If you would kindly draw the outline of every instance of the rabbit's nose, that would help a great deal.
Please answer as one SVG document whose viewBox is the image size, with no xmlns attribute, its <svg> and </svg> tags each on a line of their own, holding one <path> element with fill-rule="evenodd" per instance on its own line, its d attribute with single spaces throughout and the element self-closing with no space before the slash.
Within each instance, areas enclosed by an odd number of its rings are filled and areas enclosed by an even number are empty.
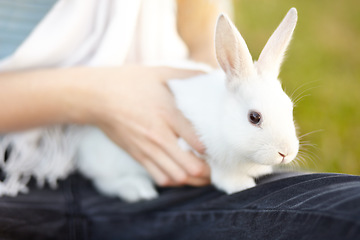
<svg viewBox="0 0 360 240">
<path fill-rule="evenodd" d="M 285 159 L 285 158 L 287 155 L 280 152 L 278 152 L 279 154 L 282 158 L 281 164 L 282 163 L 284 163 Z"/>
<path fill-rule="evenodd" d="M 280 152 L 278 152 L 280 156 L 284 158 L 286 155 Z"/>
</svg>

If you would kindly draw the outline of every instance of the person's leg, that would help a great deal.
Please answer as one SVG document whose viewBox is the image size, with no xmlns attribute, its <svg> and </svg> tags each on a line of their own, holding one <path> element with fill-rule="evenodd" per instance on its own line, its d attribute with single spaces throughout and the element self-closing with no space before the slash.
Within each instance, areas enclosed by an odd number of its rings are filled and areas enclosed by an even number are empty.
<svg viewBox="0 0 360 240">
<path fill-rule="evenodd" d="M 360 177 L 356 176 L 329 174 L 308 174 L 275 180 L 286 175 L 280 174 L 261 179 L 258 186 L 248 190 L 228 196 L 212 187 L 194 188 L 189 187 L 162 189 L 160 197 L 156 200 L 132 204 L 125 203 L 115 198 L 104 197 L 97 193 L 90 182 L 77 175 L 72 176 L 67 180 L 60 183 L 60 187 L 56 191 L 32 189 L 29 194 L 13 198 L 0 198 L 0 239 L 92 239 L 96 240 L 117 239 L 261 239 L 359 239 L 360 233 Z"/>
<path fill-rule="evenodd" d="M 53 191 L 47 188 L 39 189 L 35 187 L 34 181 L 31 181 L 30 185 L 32 186 L 29 194 L 21 194 L 16 197 L 0 197 L 0 240 L 10 240 L 17 239 L 21 240 L 44 239 L 76 239 L 71 237 L 71 231 L 68 231 L 72 228 L 71 219 L 73 200 L 71 189 L 71 178 L 69 180 L 62 182 L 57 190 Z"/>
<path fill-rule="evenodd" d="M 355 176 L 332 174 L 308 174 L 289 177 L 287 173 L 283 173 L 260 179 L 260 184 L 254 188 L 228 196 L 212 187 L 160 189 L 161 193 L 159 198 L 152 201 L 133 204 L 124 203 L 116 199 L 106 198 L 94 193 L 92 188 L 84 187 L 84 191 L 79 191 L 82 199 L 81 208 L 87 219 L 87 236 L 91 239 L 175 239 L 288 239 L 360 239 L 360 176 Z"/>
</svg>

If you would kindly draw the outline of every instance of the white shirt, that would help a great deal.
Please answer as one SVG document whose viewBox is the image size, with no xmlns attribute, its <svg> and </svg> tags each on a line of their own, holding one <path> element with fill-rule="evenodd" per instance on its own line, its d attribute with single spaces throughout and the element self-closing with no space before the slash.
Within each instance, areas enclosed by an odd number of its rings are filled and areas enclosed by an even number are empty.
<svg viewBox="0 0 360 240">
<path fill-rule="evenodd" d="M 164 62 L 173 62 L 187 57 L 187 48 L 178 35 L 176 28 L 176 5 L 174 0 L 65 0 L 59 0 L 32 32 L 13 54 L 0 62 L 0 71 L 50 67 L 63 67 L 79 65 L 98 66 L 115 66 L 127 63 L 152 64 L 158 64 Z"/>
</svg>

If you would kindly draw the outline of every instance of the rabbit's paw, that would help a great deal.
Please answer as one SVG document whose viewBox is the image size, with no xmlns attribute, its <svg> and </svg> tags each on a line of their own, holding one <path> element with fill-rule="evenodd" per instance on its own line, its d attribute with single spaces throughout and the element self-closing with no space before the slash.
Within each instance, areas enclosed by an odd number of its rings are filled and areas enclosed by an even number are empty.
<svg viewBox="0 0 360 240">
<path fill-rule="evenodd" d="M 252 187 L 256 186 L 255 180 L 251 177 L 246 175 L 239 175 L 219 174 L 213 174 L 212 179 L 213 184 L 219 189 L 224 191 L 228 194 L 233 194 L 231 193 L 239 192 Z"/>
<path fill-rule="evenodd" d="M 95 183 L 96 187 L 97 185 L 98 190 L 107 195 L 112 196 L 116 196 L 128 202 L 135 202 L 143 200 L 150 200 L 156 198 L 158 194 L 152 182 L 149 177 L 136 175 L 134 176 L 127 176 L 121 177 L 114 179 L 98 179 Z"/>
</svg>

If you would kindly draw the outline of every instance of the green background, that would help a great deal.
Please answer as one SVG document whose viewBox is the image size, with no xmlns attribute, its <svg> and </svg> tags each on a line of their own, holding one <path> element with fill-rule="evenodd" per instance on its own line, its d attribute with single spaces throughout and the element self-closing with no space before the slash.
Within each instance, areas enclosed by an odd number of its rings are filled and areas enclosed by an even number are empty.
<svg viewBox="0 0 360 240">
<path fill-rule="evenodd" d="M 360 64 L 360 0 L 354 0 L 270 0 L 234 0 L 234 21 L 246 41 L 254 59 L 257 59 L 267 40 L 291 7 L 296 7 L 298 11 L 298 23 L 279 78 L 289 96 L 297 89 L 293 96 L 304 96 L 294 110 L 295 119 L 299 129 L 299 136 L 311 132 L 316 131 L 304 137 L 305 144 L 302 148 L 301 158 L 297 161 L 302 168 L 315 171 L 338 172 L 353 174 L 360 174 Z"/>
</svg>

